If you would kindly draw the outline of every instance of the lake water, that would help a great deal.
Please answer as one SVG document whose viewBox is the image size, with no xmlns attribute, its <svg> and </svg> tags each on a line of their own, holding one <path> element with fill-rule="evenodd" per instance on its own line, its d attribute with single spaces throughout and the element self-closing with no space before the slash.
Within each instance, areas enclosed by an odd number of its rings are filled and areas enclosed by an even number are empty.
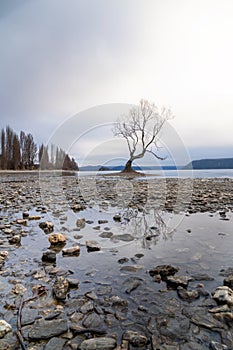
<svg viewBox="0 0 233 350">
<path fill-rule="evenodd" d="M 145 171 L 146 174 L 148 174 L 153 177 L 153 175 L 160 178 L 163 177 L 170 178 L 168 177 L 193 178 L 233 178 L 233 169 L 207 169 L 203 170 L 155 170 Z M 79 176 L 94 175 L 98 173 L 99 174 L 109 174 L 108 170 L 104 172 L 85 171 L 81 171 L 77 173 Z"/>
</svg>

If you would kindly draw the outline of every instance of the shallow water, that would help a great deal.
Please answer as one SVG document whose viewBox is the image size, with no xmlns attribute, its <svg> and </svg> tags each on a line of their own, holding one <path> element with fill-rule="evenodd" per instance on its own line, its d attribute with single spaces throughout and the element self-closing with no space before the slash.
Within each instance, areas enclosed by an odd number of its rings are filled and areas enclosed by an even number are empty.
<svg viewBox="0 0 233 350">
<path fill-rule="evenodd" d="M 205 288 L 210 292 L 223 283 L 223 277 L 219 274 L 221 270 L 233 266 L 232 248 L 233 244 L 232 217 L 232 206 L 224 204 L 227 213 L 223 218 L 216 209 L 209 212 L 189 214 L 188 208 L 192 197 L 193 182 L 184 182 L 177 187 L 177 183 L 167 183 L 163 178 L 155 182 L 134 180 L 130 182 L 126 180 L 86 177 L 84 182 L 75 176 L 62 176 L 58 173 L 54 174 L 44 174 L 38 179 L 37 174 L 22 174 L 1 174 L 1 215 L 0 225 L 8 225 L 14 232 L 22 234 L 21 246 L 9 245 L 4 229 L 0 230 L 1 250 L 9 251 L 9 257 L 5 264 L 0 277 L 0 295 L 2 299 L 0 312 L 6 321 L 12 321 L 13 314 L 6 309 L 6 304 L 13 303 L 17 297 L 11 292 L 16 281 L 21 283 L 28 289 L 24 296 L 31 297 L 33 286 L 40 284 L 46 286 L 48 300 L 51 299 L 52 289 L 51 285 L 55 277 L 46 272 L 49 265 L 41 262 L 42 253 L 51 248 L 47 236 L 39 226 L 40 221 L 51 221 L 55 224 L 54 232 L 64 233 L 67 237 L 66 247 L 80 245 L 80 256 L 64 257 L 58 248 L 57 252 L 56 267 L 80 281 L 78 289 L 71 290 L 68 296 L 69 301 L 91 290 L 96 291 L 104 285 L 111 287 L 112 293 L 126 298 L 122 285 L 127 277 L 136 276 L 143 280 L 143 284 L 128 297 L 131 310 L 137 305 L 149 306 L 154 300 L 154 293 L 167 289 L 165 282 L 155 283 L 147 271 L 157 265 L 168 264 L 179 267 L 179 274 L 191 275 L 197 273 L 205 273 L 213 277 L 214 281 L 205 281 Z M 172 184 L 173 189 L 178 187 L 178 195 L 175 194 L 174 211 L 166 210 L 167 201 L 171 196 L 167 188 Z M 30 216 L 39 215 L 40 220 L 29 220 L 25 226 L 15 223 L 15 219 L 21 219 L 24 211 L 29 212 Z M 97 241 L 101 247 L 101 251 L 88 253 L 85 242 L 90 239 Z M 176 295 L 174 291 L 158 296 L 164 304 Z M 76 220 L 85 217 L 86 223 L 83 228 L 77 228 Z M 87 208 L 75 212 L 74 206 L 81 203 Z M 104 238 L 99 235 L 104 232 L 112 233 L 114 238 Z M 128 234 L 133 238 L 129 241 L 123 240 L 118 236 Z M 121 214 L 121 223 L 114 220 L 115 214 Z M 117 262 L 123 258 L 129 259 L 124 265 Z M 107 222 L 99 224 L 98 220 L 104 220 Z M 189 284 L 194 287 L 197 283 L 196 281 Z M 127 270 L 128 265 L 133 271 Z M 227 181 L 225 185 L 232 186 Z M 69 309 L 69 303 L 65 306 Z"/>
</svg>

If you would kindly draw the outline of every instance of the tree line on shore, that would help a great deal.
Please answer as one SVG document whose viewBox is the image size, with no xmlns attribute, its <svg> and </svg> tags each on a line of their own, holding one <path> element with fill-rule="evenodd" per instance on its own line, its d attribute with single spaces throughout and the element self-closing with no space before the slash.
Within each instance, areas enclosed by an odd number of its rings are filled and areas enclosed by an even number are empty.
<svg viewBox="0 0 233 350">
<path fill-rule="evenodd" d="M 1 129 L 0 140 L 1 149 L 0 158 L 0 169 L 5 170 L 30 170 L 39 168 L 44 170 L 51 169 L 49 170 L 57 169 L 78 171 L 78 166 L 74 158 L 71 158 L 66 152 L 56 145 L 51 145 L 50 147 L 43 145 L 37 146 L 31 133 L 26 134 L 24 131 L 20 131 L 19 135 L 8 126 Z"/>
</svg>

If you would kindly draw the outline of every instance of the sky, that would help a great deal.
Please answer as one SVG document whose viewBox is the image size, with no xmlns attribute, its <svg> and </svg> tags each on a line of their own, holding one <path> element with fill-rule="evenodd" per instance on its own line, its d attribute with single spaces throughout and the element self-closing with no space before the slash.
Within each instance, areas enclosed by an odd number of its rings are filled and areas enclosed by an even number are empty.
<svg viewBox="0 0 233 350">
<path fill-rule="evenodd" d="M 182 141 L 184 153 L 188 152 L 192 159 L 216 157 L 232 157 L 233 133 L 233 4 L 233 0 L 25 0 L 0 0 L 0 7 L 0 105 L 1 127 L 9 125 L 16 131 L 24 130 L 32 133 L 38 143 L 47 143 L 57 134 L 71 142 L 66 144 L 79 162 L 84 156 L 90 161 L 108 162 L 108 157 L 100 157 L 101 153 L 111 153 L 111 157 L 127 157 L 127 149 L 118 141 L 107 143 L 111 134 L 97 127 L 103 123 L 113 123 L 119 116 L 121 108 L 115 109 L 116 104 L 126 107 L 136 104 L 143 98 L 172 108 L 174 118 L 168 123 L 176 135 L 176 139 Z M 96 106 L 112 105 L 113 107 L 106 118 L 94 112 Z M 89 122 L 86 126 L 83 116 L 86 109 L 93 112 L 88 118 Z M 75 126 L 75 136 L 70 137 L 71 130 L 67 130 L 66 125 Z M 86 135 L 82 143 L 80 138 L 82 134 Z M 96 132 L 88 132 L 94 127 Z M 94 151 L 97 147 L 96 158 Z M 92 156 L 85 156 L 89 152 Z M 172 144 L 167 148 L 172 149 Z"/>
</svg>

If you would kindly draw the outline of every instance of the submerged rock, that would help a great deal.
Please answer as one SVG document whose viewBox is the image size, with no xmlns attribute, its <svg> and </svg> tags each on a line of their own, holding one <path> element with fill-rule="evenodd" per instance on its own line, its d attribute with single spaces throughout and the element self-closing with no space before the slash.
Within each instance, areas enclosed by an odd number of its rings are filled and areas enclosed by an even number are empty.
<svg viewBox="0 0 233 350">
<path fill-rule="evenodd" d="M 68 331 L 68 325 L 67 320 L 64 319 L 52 320 L 47 321 L 43 319 L 40 319 L 35 322 L 31 328 L 28 334 L 28 338 L 33 341 L 52 338 L 53 337 L 58 336 Z"/>
<path fill-rule="evenodd" d="M 143 280 L 141 278 L 137 277 L 130 277 L 124 281 L 123 284 L 125 288 L 125 292 L 128 294 L 129 294 L 134 290 L 140 286 L 143 282 Z"/>
</svg>

